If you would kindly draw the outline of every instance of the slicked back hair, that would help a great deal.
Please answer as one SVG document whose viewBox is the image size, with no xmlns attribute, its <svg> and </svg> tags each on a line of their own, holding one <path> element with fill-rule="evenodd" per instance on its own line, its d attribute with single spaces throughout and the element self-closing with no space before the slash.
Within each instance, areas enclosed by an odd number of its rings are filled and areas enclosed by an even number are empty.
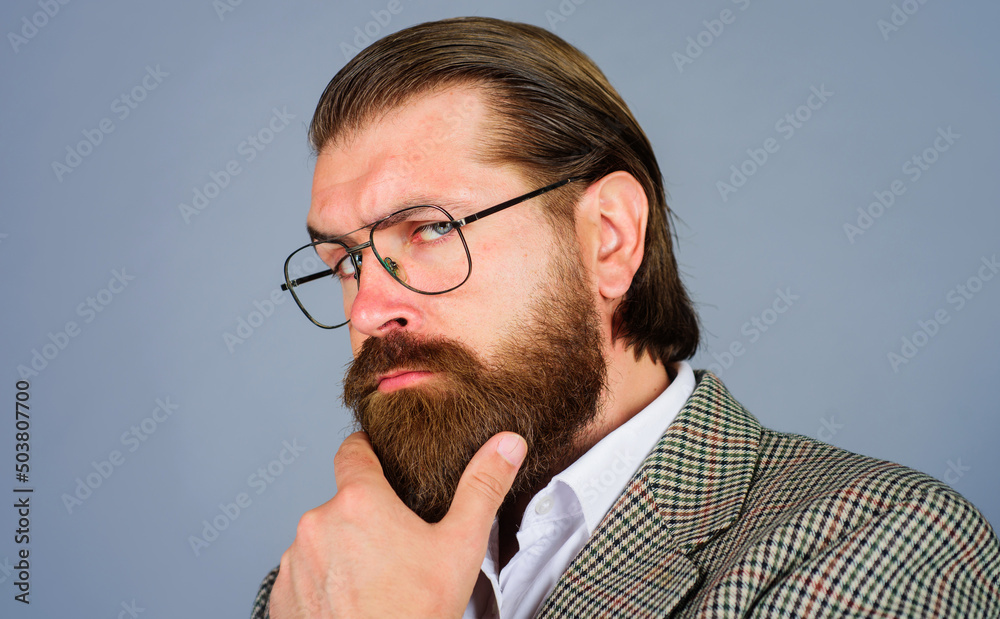
<svg viewBox="0 0 1000 619">
<path fill-rule="evenodd" d="M 309 130 L 310 143 L 316 152 L 347 138 L 413 98 L 448 86 L 465 85 L 481 88 L 491 113 L 487 139 L 482 140 L 483 160 L 500 165 L 514 165 L 526 179 L 539 187 L 571 176 L 585 180 L 543 197 L 549 222 L 573 225 L 576 205 L 586 185 L 616 171 L 626 171 L 640 181 L 649 203 L 644 256 L 630 287 L 615 312 L 612 336 L 623 339 L 638 360 L 645 354 L 665 364 L 694 356 L 699 340 L 699 321 L 680 278 L 672 247 L 670 220 L 661 174 L 651 144 L 627 106 L 597 66 L 580 51 L 547 30 L 526 24 L 477 17 L 450 19 L 416 25 L 383 38 L 360 52 L 332 78 L 320 99 Z"/>
</svg>

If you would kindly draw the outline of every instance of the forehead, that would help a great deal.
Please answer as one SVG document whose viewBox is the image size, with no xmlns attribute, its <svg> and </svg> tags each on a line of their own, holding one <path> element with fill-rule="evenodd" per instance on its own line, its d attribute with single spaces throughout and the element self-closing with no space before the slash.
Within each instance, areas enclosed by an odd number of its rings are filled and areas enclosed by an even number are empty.
<svg viewBox="0 0 1000 619">
<path fill-rule="evenodd" d="M 470 86 L 450 88 L 420 96 L 371 122 L 360 131 L 324 148 L 318 155 L 313 181 L 311 206 L 307 221 L 310 228 L 326 235 L 343 234 L 364 226 L 400 208 L 420 204 L 436 204 L 449 210 L 473 199 L 476 187 L 490 176 L 497 176 L 499 171 L 488 167 L 477 159 L 489 112 L 479 91 Z"/>
</svg>

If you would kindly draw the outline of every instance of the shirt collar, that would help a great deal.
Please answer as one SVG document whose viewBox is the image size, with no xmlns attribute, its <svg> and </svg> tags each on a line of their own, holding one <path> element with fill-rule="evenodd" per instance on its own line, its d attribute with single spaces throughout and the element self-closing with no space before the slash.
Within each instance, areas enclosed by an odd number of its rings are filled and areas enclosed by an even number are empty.
<svg viewBox="0 0 1000 619">
<path fill-rule="evenodd" d="M 674 419 L 694 390 L 695 378 L 690 365 L 684 360 L 675 365 L 676 377 L 664 391 L 646 407 L 602 439 L 567 468 L 555 476 L 546 488 L 533 497 L 526 510 L 533 510 L 537 502 L 551 499 L 552 495 L 566 495 L 554 492 L 555 484 L 564 484 L 575 496 L 583 512 L 588 534 L 592 533 L 624 489 L 627 483 Z M 573 508 L 569 506 L 561 506 L 564 510 Z"/>
</svg>

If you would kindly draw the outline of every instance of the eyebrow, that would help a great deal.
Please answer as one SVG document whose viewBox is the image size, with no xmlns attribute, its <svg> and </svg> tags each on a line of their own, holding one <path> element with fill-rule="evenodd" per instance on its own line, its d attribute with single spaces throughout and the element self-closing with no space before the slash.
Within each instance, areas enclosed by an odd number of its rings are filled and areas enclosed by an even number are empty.
<svg viewBox="0 0 1000 619">
<path fill-rule="evenodd" d="M 384 220 L 401 210 L 421 206 L 437 206 L 446 210 L 453 218 L 457 217 L 451 211 L 475 208 L 468 203 L 446 198 L 428 198 L 425 194 L 398 202 L 390 209 L 369 223 L 351 231 L 337 234 L 321 231 L 308 223 L 306 227 L 309 238 L 313 241 L 326 241 L 343 240 Z M 356 243 L 347 243 L 351 246 Z"/>
<path fill-rule="evenodd" d="M 326 241 L 341 240 L 369 227 L 367 226 L 363 226 L 353 231 L 341 234 L 332 234 L 322 232 L 307 223 L 307 232 L 311 241 Z"/>
</svg>

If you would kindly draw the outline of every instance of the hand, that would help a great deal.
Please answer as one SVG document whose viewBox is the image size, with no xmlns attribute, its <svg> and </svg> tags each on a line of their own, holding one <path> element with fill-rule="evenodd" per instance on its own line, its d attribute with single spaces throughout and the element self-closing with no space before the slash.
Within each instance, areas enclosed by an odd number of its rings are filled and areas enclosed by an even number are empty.
<svg viewBox="0 0 1000 619">
<path fill-rule="evenodd" d="M 334 463 L 338 492 L 330 501 L 304 514 L 299 523 L 295 540 L 282 557 L 269 602 L 272 619 L 294 619 L 324 617 L 460 617 L 468 604 L 485 555 L 492 523 L 526 453 L 526 442 L 514 433 L 497 433 L 471 459 L 460 480 L 450 509 L 441 521 L 430 525 L 413 512 L 397 496 L 384 476 L 366 433 L 358 432 L 348 437 L 337 452 Z"/>
</svg>

